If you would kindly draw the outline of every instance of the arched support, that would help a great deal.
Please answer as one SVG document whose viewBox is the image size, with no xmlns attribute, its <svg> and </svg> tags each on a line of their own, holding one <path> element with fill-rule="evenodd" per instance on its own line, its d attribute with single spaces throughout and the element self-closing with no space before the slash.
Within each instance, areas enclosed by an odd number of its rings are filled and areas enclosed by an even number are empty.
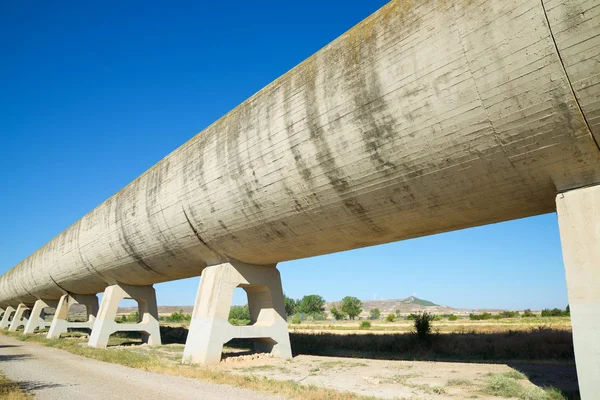
<svg viewBox="0 0 600 400">
<path fill-rule="evenodd" d="M 14 316 L 11 322 L 8 330 L 12 332 L 17 331 L 18 327 L 23 326 L 27 323 L 28 319 L 28 318 L 24 316 L 25 311 L 30 310 L 30 307 L 22 303 L 20 304 L 19 304 L 17 308 Z"/>
<path fill-rule="evenodd" d="M 7 329 L 9 326 L 10 322 L 10 318 L 12 314 L 17 310 L 11 306 L 7 306 L 4 311 L 4 313 L 0 322 L 0 329 Z"/>
<path fill-rule="evenodd" d="M 556 199 L 559 225 L 572 325 L 576 365 L 580 391 L 582 399 L 596 399 L 600 393 L 600 255 L 600 185 L 573 190 L 558 195 Z"/>
<path fill-rule="evenodd" d="M 57 300 L 46 300 L 38 299 L 35 303 L 31 311 L 30 315 L 24 328 L 24 334 L 30 334 L 34 333 L 37 328 L 49 327 L 51 323 L 47 323 L 42 315 L 44 308 L 57 306 Z"/>
<path fill-rule="evenodd" d="M 121 284 L 116 284 L 106 288 L 97 318 L 94 323 L 88 344 L 90 347 L 103 348 L 107 346 L 110 335 L 119 331 L 142 331 L 142 341 L 151 345 L 161 345 L 161 340 L 158 319 L 158 313 L 155 290 L 151 285 L 147 286 L 136 286 Z M 132 299 L 138 301 L 138 307 L 141 320 L 137 323 L 133 324 L 117 323 L 115 319 L 120 301 L 124 299 Z"/>
<path fill-rule="evenodd" d="M 48 339 L 59 338 L 62 333 L 66 333 L 69 328 L 79 328 L 92 329 L 98 313 L 98 297 L 95 295 L 87 295 L 67 294 L 62 296 L 58 302 L 57 308 L 47 336 Z M 67 321 L 67 317 L 70 307 L 75 304 L 81 304 L 86 306 L 86 322 L 71 322 Z"/>
<path fill-rule="evenodd" d="M 233 338 L 247 338 L 256 339 L 255 348 L 260 351 L 270 352 L 282 358 L 292 358 L 291 349 L 285 313 L 284 299 L 279 271 L 275 266 L 257 266 L 234 261 L 205 268 L 202 273 L 189 331 L 184 351 L 183 362 L 188 363 L 215 364 L 220 362 L 223 345 Z M 228 320 L 233 294 L 236 287 L 243 287 L 247 293 L 252 326 L 232 326 Z"/>
</svg>

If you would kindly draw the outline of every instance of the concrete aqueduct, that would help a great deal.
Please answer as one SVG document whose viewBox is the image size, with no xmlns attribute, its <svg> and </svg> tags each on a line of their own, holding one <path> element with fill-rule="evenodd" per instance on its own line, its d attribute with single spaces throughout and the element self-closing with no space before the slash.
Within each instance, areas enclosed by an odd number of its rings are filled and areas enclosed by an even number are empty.
<svg viewBox="0 0 600 400">
<path fill-rule="evenodd" d="M 600 75 L 600 6 L 596 0 L 453 0 L 404 0 L 391 2 L 205 129 L 0 278 L 0 305 L 4 312 L 0 326 L 13 330 L 24 324 L 26 334 L 45 324 L 39 314 L 46 305 L 58 307 L 47 336 L 56 338 L 71 325 L 65 318 L 70 304 L 86 303 L 90 319 L 78 325 L 92 328 L 89 346 L 105 347 L 110 334 L 118 330 L 141 330 L 149 343 L 160 343 L 154 283 L 202 275 L 184 356 L 188 362 L 218 363 L 223 343 L 235 337 L 256 338 L 257 346 L 283 357 L 291 357 L 278 262 L 558 211 L 580 387 L 584 399 L 597 398 L 600 388 L 600 185 Z M 240 286 L 247 291 L 253 326 L 233 327 L 226 322 L 233 290 Z M 141 323 L 115 325 L 114 318 L 121 298 L 132 298 L 140 302 Z M 105 292 L 99 310 L 96 293 Z"/>
</svg>

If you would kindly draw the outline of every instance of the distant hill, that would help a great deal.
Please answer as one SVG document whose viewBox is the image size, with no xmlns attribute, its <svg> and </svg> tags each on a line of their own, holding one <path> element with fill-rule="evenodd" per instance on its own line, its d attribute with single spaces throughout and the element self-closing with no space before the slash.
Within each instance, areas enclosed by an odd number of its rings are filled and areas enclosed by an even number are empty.
<svg viewBox="0 0 600 400">
<path fill-rule="evenodd" d="M 414 296 L 412 296 L 399 300 L 403 304 L 410 304 L 419 305 L 425 307 L 434 306 L 438 306 L 438 304 L 436 304 L 430 301 L 426 300 L 420 299 Z"/>
</svg>

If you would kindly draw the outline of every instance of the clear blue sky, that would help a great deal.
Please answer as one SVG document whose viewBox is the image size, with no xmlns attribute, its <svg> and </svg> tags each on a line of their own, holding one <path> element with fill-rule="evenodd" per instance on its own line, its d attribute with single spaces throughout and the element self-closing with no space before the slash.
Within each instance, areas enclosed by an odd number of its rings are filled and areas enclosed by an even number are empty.
<svg viewBox="0 0 600 400">
<path fill-rule="evenodd" d="M 259 1 L 184 2 L 36 1 L 0 1 L 0 182 L 0 272 L 4 273 L 202 129 L 383 5 L 385 0 L 305 0 L 301 2 Z M 541 308 L 566 306 L 567 298 L 556 218 L 554 214 L 280 264 L 285 292 L 294 298 L 315 292 L 332 301 L 351 294 L 362 299 L 392 299 L 412 295 L 457 307 Z M 198 278 L 156 285 L 160 304 L 191 305 L 195 297 Z M 237 293 L 234 303 L 241 303 L 245 300 Z"/>
</svg>

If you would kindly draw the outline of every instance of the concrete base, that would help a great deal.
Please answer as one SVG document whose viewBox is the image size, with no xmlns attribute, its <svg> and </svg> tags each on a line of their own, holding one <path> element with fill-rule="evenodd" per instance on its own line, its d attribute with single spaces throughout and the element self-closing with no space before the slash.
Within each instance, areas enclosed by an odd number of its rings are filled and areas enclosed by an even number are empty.
<svg viewBox="0 0 600 400">
<path fill-rule="evenodd" d="M 97 318 L 94 323 L 88 346 L 98 348 L 106 348 L 110 335 L 119 331 L 142 331 L 142 341 L 151 345 L 161 345 L 161 340 L 158 319 L 158 314 L 155 290 L 152 286 L 135 286 L 120 284 L 107 287 L 105 291 Z M 137 301 L 141 322 L 134 324 L 126 324 L 114 322 L 120 301 L 124 299 L 133 299 Z"/>
<path fill-rule="evenodd" d="M 28 319 L 28 318 L 24 316 L 25 311 L 30 310 L 30 307 L 25 305 L 26 304 L 19 304 L 17 308 L 14 316 L 12 320 L 8 329 L 8 330 L 12 332 L 16 331 L 18 327 L 23 326 L 27 323 Z"/>
<path fill-rule="evenodd" d="M 600 394 L 600 185 L 566 192 L 557 196 L 556 202 L 565 269 L 573 333 L 573 339 L 579 386 L 582 399 L 596 399 Z"/>
<path fill-rule="evenodd" d="M 79 295 L 75 294 L 71 295 L 66 294 L 62 296 L 58 302 L 58 305 L 47 336 L 48 339 L 59 338 L 62 333 L 66 333 L 69 328 L 77 328 L 92 329 L 98 313 L 98 299 L 96 295 Z M 70 307 L 75 304 L 81 304 L 86 306 L 87 317 L 85 322 L 71 322 L 67 321 L 67 317 Z"/>
<path fill-rule="evenodd" d="M 24 329 L 24 334 L 30 334 L 34 333 L 36 329 L 41 328 L 49 327 L 50 323 L 46 322 L 44 318 L 43 313 L 44 308 L 57 306 L 57 300 L 46 300 L 38 299 L 35 303 L 32 309 Z"/>
<path fill-rule="evenodd" d="M 233 261 L 231 262 L 209 267 L 203 270 L 183 357 L 183 363 L 216 364 L 220 362 L 223 345 L 233 338 L 249 338 L 256 339 L 255 344 L 256 351 L 269 352 L 283 358 L 292 358 L 291 349 L 285 313 L 284 299 L 279 271 L 273 266 L 255 266 Z M 236 287 L 241 287 L 248 293 L 248 302 L 252 326 L 233 326 L 227 322 L 234 292 Z"/>
<path fill-rule="evenodd" d="M 10 306 L 7 306 L 2 317 L 2 319 L 0 322 L 0 329 L 7 329 L 9 326 L 10 322 L 10 318 L 16 310 L 16 309 Z"/>
</svg>

